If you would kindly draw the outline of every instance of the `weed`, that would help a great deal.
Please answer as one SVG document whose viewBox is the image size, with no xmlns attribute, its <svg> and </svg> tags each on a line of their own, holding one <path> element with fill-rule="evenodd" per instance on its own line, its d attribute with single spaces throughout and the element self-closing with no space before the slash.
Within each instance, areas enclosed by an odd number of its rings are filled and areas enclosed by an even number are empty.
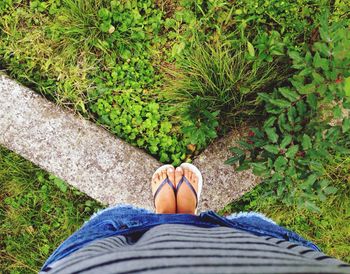
<svg viewBox="0 0 350 274">
<path fill-rule="evenodd" d="M 262 92 L 279 83 L 285 76 L 278 70 L 275 62 L 270 63 L 247 58 L 245 50 L 234 50 L 224 45 L 219 44 L 211 45 L 197 42 L 194 47 L 186 51 L 177 62 L 177 66 L 173 69 L 166 69 L 168 76 L 166 87 L 162 93 L 167 100 L 173 105 L 175 114 L 186 123 L 191 120 L 194 124 L 198 119 L 195 114 L 201 113 L 203 109 L 218 115 L 219 126 L 225 128 L 229 128 L 240 123 L 240 122 L 254 119 L 260 114 L 256 111 L 260 105 L 257 96 L 257 92 Z M 195 104 L 194 101 L 200 99 L 202 104 Z M 216 136 L 211 133 L 211 138 Z M 192 113 L 194 116 L 188 115 Z"/>
<path fill-rule="evenodd" d="M 96 59 L 92 56 L 87 47 L 79 42 L 75 42 L 71 39 L 62 39 L 56 30 L 59 29 L 57 21 L 54 28 L 50 28 L 52 19 L 41 13 L 29 13 L 24 9 L 20 7 L 11 15 L 6 15 L 1 18 L 0 25 L 2 30 L 6 35 L 2 40 L 0 47 L 0 53 L 3 57 L 4 65 L 11 68 L 11 75 L 28 85 L 36 87 L 39 91 L 53 99 L 59 104 L 72 105 L 77 109 L 85 110 L 84 106 L 86 99 L 86 93 L 91 87 L 91 82 L 88 78 L 91 73 L 96 70 Z M 27 29 L 31 29 L 30 33 Z M 80 43 L 80 47 L 76 46 Z"/>
<path fill-rule="evenodd" d="M 137 146 L 146 148 L 152 155 L 159 155 L 161 162 L 171 162 L 175 165 L 179 165 L 186 156 L 186 144 L 182 141 L 178 141 L 176 137 L 176 130 L 166 116 L 162 115 L 159 103 L 151 99 L 146 103 L 141 98 L 147 97 L 141 93 L 143 92 L 138 89 L 138 93 L 134 90 L 125 91 L 124 92 L 107 90 L 109 91 L 103 91 L 105 97 L 98 99 L 91 108 L 99 117 L 98 121 L 105 125 L 109 126 L 110 130 L 130 143 Z"/>
<path fill-rule="evenodd" d="M 266 120 L 261 128 L 252 128 L 247 140 L 240 142 L 240 148 L 231 148 L 235 155 L 225 163 L 231 164 L 240 161 L 240 171 L 251 167 L 256 175 L 260 176 L 271 185 L 277 186 L 275 194 L 288 204 L 296 203 L 311 210 L 317 211 L 314 201 L 318 199 L 325 200 L 327 195 L 334 194 L 338 190 L 330 185 L 329 181 L 320 179 L 324 172 L 323 162 L 337 153 L 349 155 L 350 151 L 348 146 L 350 125 L 350 121 L 348 109 L 350 108 L 350 75 L 348 70 L 350 63 L 350 57 L 345 53 L 350 50 L 349 34 L 343 22 L 328 24 L 328 16 L 323 16 L 320 22 L 320 40 L 313 44 L 313 52 L 299 53 L 291 50 L 289 54 L 293 61 L 293 67 L 299 71 L 290 79 L 291 86 L 278 88 L 272 93 L 259 93 L 259 97 L 264 101 L 267 114 Z M 245 150 L 250 152 L 246 155 Z"/>
</svg>

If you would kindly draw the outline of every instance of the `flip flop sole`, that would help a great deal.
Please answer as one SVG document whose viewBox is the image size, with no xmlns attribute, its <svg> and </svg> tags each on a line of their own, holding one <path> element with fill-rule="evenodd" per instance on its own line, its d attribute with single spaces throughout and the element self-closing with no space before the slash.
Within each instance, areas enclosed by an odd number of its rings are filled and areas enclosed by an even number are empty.
<svg viewBox="0 0 350 274">
<path fill-rule="evenodd" d="M 182 168 L 186 168 L 188 169 L 194 173 L 195 173 L 198 179 L 198 189 L 197 193 L 198 205 L 199 203 L 201 194 L 203 185 L 203 178 L 201 173 L 197 167 L 192 164 L 188 163 L 183 163 L 180 165 Z"/>
</svg>

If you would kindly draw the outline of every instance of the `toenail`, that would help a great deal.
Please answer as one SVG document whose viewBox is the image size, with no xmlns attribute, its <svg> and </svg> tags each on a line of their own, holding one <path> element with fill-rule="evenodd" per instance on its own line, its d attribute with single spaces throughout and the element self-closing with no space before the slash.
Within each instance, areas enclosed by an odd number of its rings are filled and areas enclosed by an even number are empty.
<svg viewBox="0 0 350 274">
<path fill-rule="evenodd" d="M 173 168 L 169 168 L 168 171 L 169 172 L 173 173 L 172 172 L 174 171 Z"/>
<path fill-rule="evenodd" d="M 181 167 L 177 167 L 176 170 L 176 171 L 181 172 L 182 170 L 182 168 Z"/>
</svg>

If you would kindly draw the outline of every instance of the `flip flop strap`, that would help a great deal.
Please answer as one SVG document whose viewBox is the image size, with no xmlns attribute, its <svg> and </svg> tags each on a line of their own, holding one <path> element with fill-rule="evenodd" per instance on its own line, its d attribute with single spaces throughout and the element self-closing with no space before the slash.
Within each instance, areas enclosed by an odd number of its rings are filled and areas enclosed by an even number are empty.
<svg viewBox="0 0 350 274">
<path fill-rule="evenodd" d="M 170 180 L 168 179 L 170 178 L 165 178 L 161 184 L 160 184 L 153 197 L 154 198 L 154 202 L 155 204 L 155 200 L 157 196 L 161 190 L 164 186 L 166 184 L 167 184 L 172 188 L 175 193 L 176 191 L 176 190 L 174 186 Z"/>
<path fill-rule="evenodd" d="M 198 198 L 197 193 L 193 186 L 192 185 L 184 175 L 178 184 L 176 188 L 176 193 L 178 192 L 180 187 L 181 187 L 181 186 L 184 181 L 193 193 L 195 195 L 196 201 L 196 207 L 197 209 L 198 202 Z"/>
</svg>

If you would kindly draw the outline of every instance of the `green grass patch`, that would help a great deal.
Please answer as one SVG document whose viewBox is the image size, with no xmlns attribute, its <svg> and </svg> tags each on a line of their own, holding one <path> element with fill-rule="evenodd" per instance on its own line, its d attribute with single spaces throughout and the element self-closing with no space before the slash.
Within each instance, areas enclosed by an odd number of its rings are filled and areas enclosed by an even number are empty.
<svg viewBox="0 0 350 274">
<path fill-rule="evenodd" d="M 5 67 L 11 76 L 61 105 L 69 107 L 102 124 L 112 132 L 134 145 L 145 149 L 163 162 L 172 162 L 175 166 L 185 159 L 187 152 L 186 145 L 182 140 L 175 124 L 169 123 L 169 117 L 163 113 L 167 106 L 157 95 L 160 84 L 161 75 L 159 71 L 160 63 L 159 51 L 164 43 L 160 36 L 162 25 L 162 12 L 152 1 L 146 0 L 130 2 L 126 1 L 59 0 L 57 1 L 10 1 L 8 5 L 0 8 L 0 67 Z"/>
<path fill-rule="evenodd" d="M 14 153 L 0 146 L 0 240 L 0 273 L 37 273 L 44 262 L 59 244 L 69 236 L 77 229 L 98 209 L 103 207 L 84 194 L 68 186 L 61 180 L 51 175 Z"/>
<path fill-rule="evenodd" d="M 243 121 L 247 122 L 254 120 L 261 115 L 260 102 L 257 97 L 257 92 L 268 92 L 287 78 L 289 72 L 279 58 L 275 58 L 270 62 L 255 58 L 248 52 L 243 45 L 225 46 L 219 43 L 211 45 L 197 41 L 178 58 L 176 67 L 166 69 L 167 75 L 167 82 L 162 93 L 173 106 L 177 119 L 186 118 L 181 124 L 197 124 L 201 122 L 199 126 L 190 128 L 187 133 L 183 129 L 184 137 L 191 137 L 191 143 L 204 146 L 207 142 L 192 138 L 196 133 L 203 131 L 202 136 L 213 137 L 205 131 L 209 123 L 204 117 L 207 111 L 211 113 L 217 112 L 218 129 L 212 128 L 214 133 L 220 129 L 230 129 L 238 125 Z M 288 58 L 283 62 L 288 63 Z"/>
<path fill-rule="evenodd" d="M 325 201 L 319 201 L 315 204 L 320 208 L 320 212 L 311 212 L 304 208 L 299 208 L 293 204 L 289 206 L 276 199 L 276 196 L 270 194 L 275 191 L 270 187 L 263 184 L 259 185 L 245 195 L 240 199 L 225 207 L 220 214 L 228 214 L 233 212 L 246 211 L 257 211 L 265 214 L 274 220 L 279 224 L 298 233 L 307 239 L 312 241 L 318 245 L 324 253 L 349 263 L 350 261 L 350 249 L 349 242 L 350 228 L 348 224 L 350 221 L 350 158 L 341 158 L 337 157 L 326 166 L 327 171 L 324 177 L 332 182 L 332 186 L 338 188 L 337 194 L 332 195 Z"/>
<path fill-rule="evenodd" d="M 331 9 L 331 21 L 341 20 L 347 16 L 346 6 L 338 0 L 329 5 L 329 1 L 289 0 L 282 3 L 276 0 L 224 1 L 163 1 L 141 0 L 134 1 L 80 0 L 5 0 L 0 3 L 0 64 L 11 76 L 41 93 L 59 104 L 70 107 L 106 127 L 113 133 L 134 145 L 144 149 L 162 161 L 176 165 L 196 154 L 237 120 L 241 113 L 249 113 L 256 100 L 256 92 L 267 91 L 266 77 L 269 71 L 270 79 L 277 75 L 285 81 L 289 74 L 281 72 L 280 65 L 274 66 L 276 59 L 286 57 L 284 64 L 288 64 L 287 47 L 302 48 L 318 37 L 312 33 L 317 27 L 316 15 Z M 205 92 L 201 101 L 210 102 L 213 96 L 220 95 L 212 112 L 220 111 L 218 116 L 202 113 L 203 124 L 210 123 L 209 127 L 194 125 L 199 131 L 196 138 L 189 138 L 181 122 L 193 129 L 193 117 L 186 112 L 174 118 L 170 111 L 181 107 L 177 104 L 170 104 L 163 97 L 160 91 L 164 89 L 164 68 L 190 66 L 187 72 L 198 72 L 193 65 L 199 60 L 204 79 L 214 79 L 208 74 L 210 67 L 202 69 L 207 63 L 200 59 L 199 52 L 194 45 L 199 42 L 230 49 L 230 57 L 223 51 L 224 62 L 211 64 L 214 73 L 221 75 L 217 80 L 225 83 L 215 82 L 213 87 L 204 84 Z M 191 96 L 190 105 L 197 104 L 196 97 Z M 198 57 L 184 64 L 187 56 Z M 241 57 L 239 65 L 232 65 Z M 221 126 L 215 127 L 217 119 Z M 240 77 L 248 78 L 240 81 Z M 253 74 L 248 73 L 252 68 Z M 175 83 L 174 88 L 180 87 Z"/>
</svg>

